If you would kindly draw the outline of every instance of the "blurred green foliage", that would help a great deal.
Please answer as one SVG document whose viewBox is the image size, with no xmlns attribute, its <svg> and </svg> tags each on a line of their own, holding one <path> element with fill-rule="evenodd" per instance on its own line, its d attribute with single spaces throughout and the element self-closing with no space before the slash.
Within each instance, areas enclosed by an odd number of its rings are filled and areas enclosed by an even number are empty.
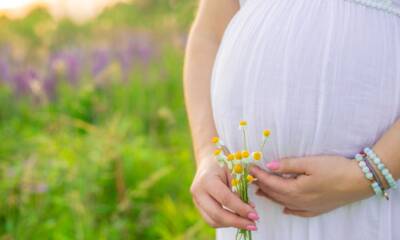
<svg viewBox="0 0 400 240">
<path fill-rule="evenodd" d="M 8 67 L 0 77 L 0 240 L 29 239 L 78 239 L 171 239 L 182 240 L 211 239 L 214 233 L 201 219 L 191 200 L 189 188 L 194 172 L 194 164 L 183 100 L 181 77 L 183 58 L 183 46 L 173 41 L 183 38 L 193 17 L 194 1 L 153 0 L 119 4 L 108 9 L 97 18 L 81 25 L 77 25 L 66 19 L 55 22 L 44 9 L 38 9 L 22 20 L 0 19 L 0 46 L 7 46 L 11 50 Z M 100 83 L 98 76 L 86 69 L 79 76 L 79 81 L 71 83 L 66 75 L 54 77 L 55 89 L 51 95 L 35 85 L 44 83 L 41 78 L 47 74 L 46 62 L 54 52 L 65 47 L 97 45 L 105 39 L 112 42 L 109 37 L 122 32 L 145 33 L 151 36 L 151 45 L 158 51 L 147 64 L 136 64 L 133 70 L 128 71 L 127 80 L 121 77 L 121 69 L 113 59 L 102 70 Z M 8 80 L 3 76 L 15 75 L 28 66 L 37 68 L 44 74 L 27 80 L 28 91 L 17 92 L 20 87 L 12 76 Z M 115 45 L 106 45 L 109 49 Z"/>
</svg>

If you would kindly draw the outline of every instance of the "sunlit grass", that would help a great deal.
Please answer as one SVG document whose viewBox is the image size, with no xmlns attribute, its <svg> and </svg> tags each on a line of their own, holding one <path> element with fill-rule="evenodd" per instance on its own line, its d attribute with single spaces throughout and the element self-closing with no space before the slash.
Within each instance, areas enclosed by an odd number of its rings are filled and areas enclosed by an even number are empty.
<svg viewBox="0 0 400 240">
<path fill-rule="evenodd" d="M 4 25 L 5 34 L 1 35 L 0 78 L 0 186 L 0 239 L 75 239 L 154 239 L 199 240 L 212 238 L 214 232 L 207 227 L 192 204 L 189 188 L 193 176 L 194 166 L 183 101 L 181 78 L 183 50 L 180 44 L 174 43 L 172 39 L 180 39 L 181 29 L 159 38 L 162 33 L 145 27 L 138 30 L 130 25 L 113 23 L 115 38 L 107 36 L 100 38 L 98 32 L 105 26 L 95 25 L 96 21 L 83 26 L 76 26 L 66 22 L 56 24 L 40 13 L 21 22 L 10 22 Z M 36 39 L 34 27 L 39 26 L 51 26 L 44 36 Z M 123 8 L 116 8 L 115 12 L 104 13 L 103 20 L 114 19 Z M 94 65 L 101 55 L 91 54 L 105 48 L 105 61 Z M 117 47 L 121 47 L 122 53 L 132 53 L 132 59 L 119 55 Z M 76 57 L 80 62 L 78 74 L 72 67 Z M 159 11 L 153 17 L 162 20 L 165 13 Z M 132 46 L 122 42 L 133 37 Z M 145 45 L 137 46 L 135 41 L 144 41 Z M 117 34 L 119 29 L 125 33 L 129 30 L 129 34 Z M 150 45 L 152 54 L 147 55 L 147 50 Z M 22 81 L 16 85 L 15 79 Z"/>
</svg>

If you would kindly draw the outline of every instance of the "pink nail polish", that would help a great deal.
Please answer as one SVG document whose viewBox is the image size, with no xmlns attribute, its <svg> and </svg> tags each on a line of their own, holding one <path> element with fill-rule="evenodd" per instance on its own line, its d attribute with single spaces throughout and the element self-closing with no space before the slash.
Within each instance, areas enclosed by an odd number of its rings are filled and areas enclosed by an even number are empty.
<svg viewBox="0 0 400 240">
<path fill-rule="evenodd" d="M 255 221 L 259 219 L 259 218 L 258 214 L 254 212 L 251 212 L 248 214 L 248 218 Z"/>
<path fill-rule="evenodd" d="M 257 227 L 253 225 L 249 225 L 245 228 L 248 230 L 252 231 L 256 231 L 257 229 Z"/>
<path fill-rule="evenodd" d="M 267 162 L 266 167 L 269 168 L 271 170 L 276 170 L 280 167 L 280 163 L 277 161 L 272 161 L 268 163 Z"/>
</svg>

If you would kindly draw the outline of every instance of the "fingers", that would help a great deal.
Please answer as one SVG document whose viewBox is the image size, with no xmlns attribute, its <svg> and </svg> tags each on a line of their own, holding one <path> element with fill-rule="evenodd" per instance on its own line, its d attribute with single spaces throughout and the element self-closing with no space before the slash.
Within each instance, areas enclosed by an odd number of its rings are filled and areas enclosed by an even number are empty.
<svg viewBox="0 0 400 240">
<path fill-rule="evenodd" d="M 261 188 L 256 191 L 256 195 L 267 198 L 272 201 L 285 207 L 294 210 L 300 210 L 300 208 L 292 203 L 289 198 L 283 198 L 282 200 L 281 196 L 276 194 L 272 192 L 264 191 Z"/>
<path fill-rule="evenodd" d="M 249 200 L 249 204 L 254 210 L 256 206 L 255 206 L 254 202 L 250 201 Z"/>
<path fill-rule="evenodd" d="M 256 184 L 261 188 L 264 190 L 269 190 L 282 195 L 287 195 L 293 192 L 294 192 L 295 188 L 295 179 L 289 179 L 274 175 L 263 170 L 257 166 L 252 166 L 250 170 L 250 172 L 254 177 L 258 179 L 255 183 Z"/>
<path fill-rule="evenodd" d="M 266 167 L 272 171 L 276 173 L 291 173 L 304 174 L 308 174 L 309 170 L 308 161 L 305 160 L 308 158 L 285 158 L 278 161 L 272 161 L 266 164 Z"/>
<path fill-rule="evenodd" d="M 215 222 L 214 221 L 202 208 L 197 202 L 194 198 L 193 201 L 196 207 L 199 211 L 201 215 L 206 222 L 208 224 L 212 227 L 217 227 Z"/>
<path fill-rule="evenodd" d="M 219 205 L 217 201 L 207 194 L 203 194 L 201 198 L 195 199 L 195 200 L 200 211 L 204 213 L 205 219 L 211 226 L 215 228 L 222 227 L 234 227 L 242 229 L 253 230 L 257 230 L 256 226 L 254 222 L 248 219 L 239 216 L 229 211 L 224 209 Z"/>
<path fill-rule="evenodd" d="M 284 208 L 283 213 L 297 216 L 304 217 L 312 217 L 320 215 L 322 213 L 316 212 L 307 211 L 301 210 L 297 210 L 286 208 Z"/>
<path fill-rule="evenodd" d="M 285 203 L 272 196 L 266 192 L 262 191 L 264 190 L 258 189 L 255 194 L 259 196 L 267 198 L 276 203 L 284 206 L 285 204 Z"/>
<path fill-rule="evenodd" d="M 244 203 L 237 195 L 230 191 L 230 190 L 224 183 L 220 182 L 212 182 L 213 186 L 209 186 L 209 193 L 217 202 L 243 217 L 247 218 L 251 220 L 257 220 L 259 219 L 258 215 L 255 211 L 255 209 L 248 204 Z"/>
<path fill-rule="evenodd" d="M 219 227 L 234 227 L 242 229 L 252 230 L 253 231 L 257 229 L 254 221 L 259 218 L 253 207 L 245 203 L 235 194 L 231 192 L 229 187 L 225 184 L 221 178 L 211 173 L 206 175 L 195 178 L 190 190 L 192 194 L 195 204 L 203 217 L 209 225 L 216 228 Z M 229 208 L 224 210 L 223 206 Z"/>
</svg>

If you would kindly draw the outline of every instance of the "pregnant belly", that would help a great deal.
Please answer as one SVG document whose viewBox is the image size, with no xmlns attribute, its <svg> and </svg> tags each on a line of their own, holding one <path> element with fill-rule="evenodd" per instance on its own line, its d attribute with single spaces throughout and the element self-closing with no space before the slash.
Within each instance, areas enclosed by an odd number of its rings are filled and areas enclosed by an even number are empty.
<svg viewBox="0 0 400 240">
<path fill-rule="evenodd" d="M 271 158 L 319 154 L 338 154 L 350 157 L 366 145 L 372 145 L 399 116 L 400 84 L 400 17 L 342 0 L 249 0 L 234 17 L 228 26 L 216 58 L 213 71 L 211 92 L 214 117 L 218 132 L 231 149 L 238 149 L 240 141 L 237 123 L 240 119 L 248 120 L 251 139 L 249 147 L 256 148 L 259 138 L 257 134 L 264 128 L 269 128 L 272 132 L 269 148 L 265 153 Z"/>
</svg>

